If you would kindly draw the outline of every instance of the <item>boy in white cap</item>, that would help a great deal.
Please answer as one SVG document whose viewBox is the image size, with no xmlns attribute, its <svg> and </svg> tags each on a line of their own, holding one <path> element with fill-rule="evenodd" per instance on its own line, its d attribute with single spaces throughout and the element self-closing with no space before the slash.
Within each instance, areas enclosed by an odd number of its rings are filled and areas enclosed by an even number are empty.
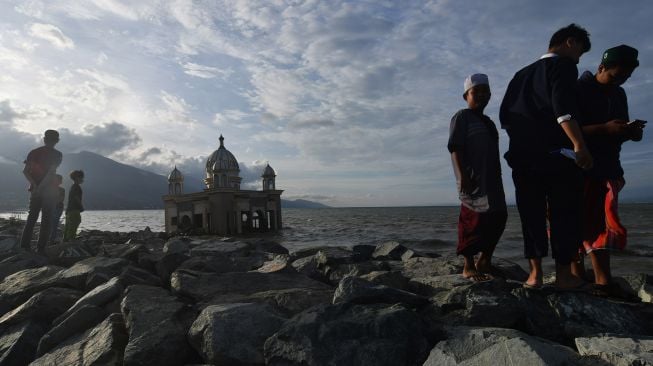
<svg viewBox="0 0 653 366">
<path fill-rule="evenodd" d="M 491 95 L 488 78 L 486 74 L 474 74 L 467 77 L 464 83 L 464 97 L 469 108 L 461 109 L 452 117 L 448 145 L 456 178 L 461 207 L 458 225 L 458 239 L 457 254 L 464 257 L 463 276 L 475 282 L 491 281 L 491 259 L 495 248 L 505 228 L 507 217 L 507 211 L 501 176 L 501 170 L 498 143 L 498 131 L 493 121 L 482 113 L 490 100 Z M 478 261 L 474 262 L 474 256 L 480 253 Z"/>
</svg>

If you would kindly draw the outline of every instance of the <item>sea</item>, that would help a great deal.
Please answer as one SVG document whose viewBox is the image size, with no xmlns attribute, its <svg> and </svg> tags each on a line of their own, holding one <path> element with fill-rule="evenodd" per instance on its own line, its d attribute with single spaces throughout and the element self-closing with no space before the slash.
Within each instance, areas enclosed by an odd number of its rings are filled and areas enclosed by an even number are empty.
<svg viewBox="0 0 653 366">
<path fill-rule="evenodd" d="M 322 246 L 351 246 L 359 244 L 375 245 L 388 241 L 397 241 L 415 250 L 443 253 L 455 253 L 459 207 L 434 206 L 428 207 L 325 208 L 313 209 L 283 209 L 283 229 L 277 232 L 247 235 L 247 238 L 260 237 L 276 241 L 291 250 Z M 620 219 L 628 231 L 628 249 L 612 256 L 612 267 L 615 275 L 638 273 L 653 274 L 653 204 L 620 204 Z M 120 211 L 83 211 L 80 230 L 95 230 L 129 232 L 142 230 L 148 227 L 153 231 L 164 231 L 164 219 L 163 210 L 124 210 Z M 523 267 L 528 267 L 523 255 L 523 244 L 519 216 L 515 207 L 510 207 L 506 229 L 497 247 L 495 255 L 518 263 Z M 0 217 L 14 217 L 25 219 L 25 212 L 0 213 Z M 545 269 L 552 269 L 553 263 L 550 258 L 544 261 Z"/>
</svg>

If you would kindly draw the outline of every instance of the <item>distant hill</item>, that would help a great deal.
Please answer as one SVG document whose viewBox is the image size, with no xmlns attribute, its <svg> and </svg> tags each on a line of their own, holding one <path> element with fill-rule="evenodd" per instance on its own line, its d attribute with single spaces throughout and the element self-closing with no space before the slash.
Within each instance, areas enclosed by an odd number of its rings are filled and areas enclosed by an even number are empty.
<svg viewBox="0 0 653 366">
<path fill-rule="evenodd" d="M 68 189 L 72 183 L 68 177 L 69 172 L 76 169 L 82 169 L 85 173 L 85 181 L 82 186 L 84 205 L 87 210 L 163 209 L 162 195 L 167 194 L 167 177 L 130 166 L 91 152 L 81 152 L 64 155 L 63 162 L 57 171 L 65 177 L 63 186 Z M 0 162 L 0 168 L 3 172 L 0 177 L 0 211 L 20 210 L 26 209 L 28 201 L 27 183 L 22 173 L 23 164 L 14 164 L 6 162 Z M 282 199 L 282 207 L 306 208 L 329 207 L 318 203 L 304 200 L 286 201 Z M 185 176 L 184 187 L 185 192 L 193 192 L 200 191 L 205 187 L 200 179 Z"/>
<path fill-rule="evenodd" d="M 317 202 L 299 199 L 295 199 L 297 200 L 282 200 L 282 208 L 328 208 L 331 207 Z"/>
</svg>

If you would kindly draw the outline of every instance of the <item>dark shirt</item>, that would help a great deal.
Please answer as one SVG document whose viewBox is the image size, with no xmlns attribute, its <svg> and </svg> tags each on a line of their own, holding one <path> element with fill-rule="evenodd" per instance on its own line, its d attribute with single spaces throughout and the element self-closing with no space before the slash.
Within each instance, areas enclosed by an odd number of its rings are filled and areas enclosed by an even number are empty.
<svg viewBox="0 0 653 366">
<path fill-rule="evenodd" d="M 29 165 L 29 175 L 35 180 L 37 184 L 40 184 L 45 177 L 48 171 L 52 168 L 56 168 L 62 163 L 62 153 L 51 147 L 44 146 L 37 148 L 30 151 L 24 163 Z M 31 184 L 29 190 L 32 191 L 34 187 Z"/>
<path fill-rule="evenodd" d="M 505 198 L 501 177 L 501 170 L 499 153 L 498 132 L 494 122 L 487 116 L 476 113 L 470 109 L 462 109 L 452 117 L 450 127 L 450 135 L 447 147 L 450 153 L 456 151 L 461 153 L 464 164 L 461 168 L 467 172 L 476 190 L 472 196 L 459 191 L 461 201 L 465 206 L 467 201 L 487 196 L 487 207 L 483 208 L 467 207 L 480 211 L 494 211 L 506 209 Z"/>
<path fill-rule="evenodd" d="M 608 86 L 599 84 L 591 72 L 585 71 L 577 82 L 578 88 L 578 98 L 580 114 L 579 122 L 583 125 L 603 124 L 615 119 L 628 121 L 629 117 L 626 94 L 622 87 L 616 86 Z M 593 168 L 585 174 L 593 177 L 603 179 L 614 179 L 622 177 L 624 173 L 620 163 L 620 150 L 625 138 L 621 137 L 604 135 L 586 135 L 585 140 L 594 160 Z"/>
<path fill-rule="evenodd" d="M 82 203 L 82 190 L 79 184 L 74 183 L 69 190 L 68 203 L 66 210 L 67 212 L 72 211 L 77 211 L 81 212 L 85 210 L 84 209 Z"/>
<path fill-rule="evenodd" d="M 511 166 L 538 162 L 551 152 L 563 148 L 574 148 L 572 144 L 557 121 L 558 117 L 569 115 L 573 118 L 577 118 L 576 81 L 578 74 L 576 65 L 571 58 L 555 56 L 542 58 L 517 72 L 509 84 L 500 109 L 500 119 L 502 126 L 507 132 L 510 138 L 509 149 L 505 156 Z"/>
</svg>

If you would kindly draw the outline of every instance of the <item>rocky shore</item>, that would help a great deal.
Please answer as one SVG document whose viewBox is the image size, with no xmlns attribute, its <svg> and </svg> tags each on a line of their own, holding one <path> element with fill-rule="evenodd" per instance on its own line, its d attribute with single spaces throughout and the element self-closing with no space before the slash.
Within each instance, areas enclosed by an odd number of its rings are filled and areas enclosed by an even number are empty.
<svg viewBox="0 0 653 366">
<path fill-rule="evenodd" d="M 292 252 L 275 242 L 258 239 L 199 237 L 172 237 L 146 230 L 132 233 L 85 231 L 77 241 L 47 248 L 46 257 L 17 249 L 22 222 L 0 220 L 0 365 L 377 365 L 653 365 L 653 277 L 648 273 L 617 278 L 623 289 L 641 298 L 640 304 L 595 297 L 585 293 L 525 290 L 520 286 L 527 274 L 519 265 L 497 258 L 495 280 L 476 284 L 461 277 L 461 260 L 448 253 L 416 252 L 395 242 L 353 246 L 312 248 Z"/>
</svg>

